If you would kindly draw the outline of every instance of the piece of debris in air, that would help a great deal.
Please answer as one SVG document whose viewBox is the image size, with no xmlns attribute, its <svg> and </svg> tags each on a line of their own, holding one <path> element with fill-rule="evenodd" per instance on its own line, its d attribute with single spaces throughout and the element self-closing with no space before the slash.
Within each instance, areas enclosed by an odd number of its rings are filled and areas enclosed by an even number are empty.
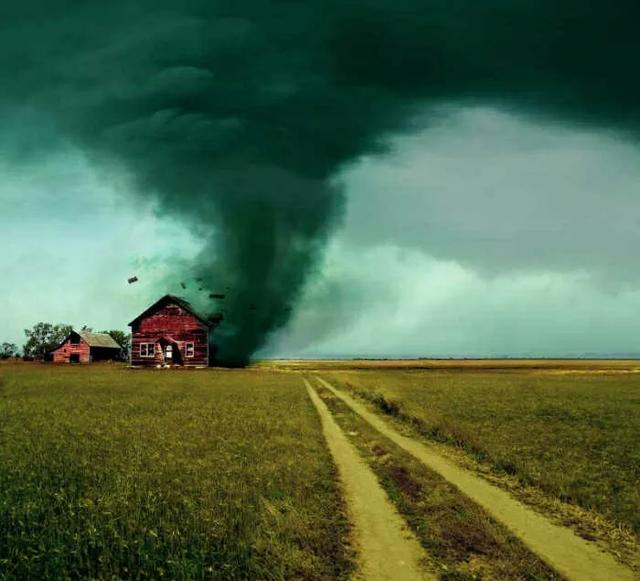
<svg viewBox="0 0 640 581">
<path fill-rule="evenodd" d="M 209 298 L 214 299 L 224 299 L 226 295 L 225 294 L 217 293 L 210 293 L 209 296 Z"/>
<path fill-rule="evenodd" d="M 137 282 L 139 280 L 137 276 L 134 276 L 127 279 L 129 285 L 130 284 Z"/>
<path fill-rule="evenodd" d="M 180 282 L 181 287 L 184 289 L 186 289 L 186 284 L 184 282 Z"/>
<path fill-rule="evenodd" d="M 249 310 L 252 311 L 258 310 L 256 306 L 252 304 L 252 305 L 249 306 Z"/>
</svg>

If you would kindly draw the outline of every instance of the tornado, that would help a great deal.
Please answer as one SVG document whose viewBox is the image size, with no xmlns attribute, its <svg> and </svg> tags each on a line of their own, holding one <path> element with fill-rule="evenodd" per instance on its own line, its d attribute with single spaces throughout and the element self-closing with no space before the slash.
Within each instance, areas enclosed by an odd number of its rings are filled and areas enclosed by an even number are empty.
<svg viewBox="0 0 640 581">
<path fill-rule="evenodd" d="M 200 278 L 205 296 L 226 288 L 225 319 L 217 334 L 220 360 L 229 365 L 243 365 L 291 318 L 305 283 L 317 267 L 327 240 L 339 225 L 345 197 L 337 178 L 341 170 L 365 154 L 384 151 L 389 135 L 413 129 L 416 118 L 425 122 L 445 105 L 487 103 L 541 119 L 550 116 L 574 124 L 598 125 L 637 139 L 640 116 L 640 78 L 635 72 L 640 44 L 635 28 L 640 18 L 640 5 L 636 1 L 518 0 L 363 0 L 247 1 L 85 0 L 24 1 L 0 8 L 0 112 L 5 122 L 27 112 L 34 125 L 30 147 L 14 147 L 16 157 L 35 157 L 66 142 L 81 149 L 101 172 L 117 171 L 128 177 L 128 195 L 154 200 L 162 214 L 176 218 L 200 238 L 203 248 L 184 268 Z"/>
</svg>

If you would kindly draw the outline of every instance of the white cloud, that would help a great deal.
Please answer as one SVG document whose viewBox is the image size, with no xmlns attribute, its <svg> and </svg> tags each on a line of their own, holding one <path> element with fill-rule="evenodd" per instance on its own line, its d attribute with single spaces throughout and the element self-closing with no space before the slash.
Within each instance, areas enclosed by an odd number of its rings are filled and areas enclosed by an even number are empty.
<svg viewBox="0 0 640 581">
<path fill-rule="evenodd" d="M 318 357 L 389 356 L 552 356 L 640 352 L 637 330 L 640 325 L 640 291 L 629 289 L 615 294 L 599 287 L 587 273 L 522 272 L 486 278 L 451 261 L 436 260 L 420 251 L 385 245 L 362 250 L 337 240 L 328 252 L 325 275 L 310 286 L 290 327 L 278 334 L 265 354 L 280 356 Z"/>
<path fill-rule="evenodd" d="M 588 270 L 616 280 L 638 279 L 636 249 L 640 244 L 640 149 L 634 143 L 622 141 L 613 134 L 582 129 L 545 125 L 487 108 L 431 111 L 426 130 L 392 139 L 388 155 L 366 157 L 343 172 L 342 179 L 349 192 L 349 208 L 344 233 L 351 241 L 367 246 L 384 243 L 414 247 L 441 258 L 459 261 L 473 268 L 493 273 L 514 269 Z"/>
</svg>

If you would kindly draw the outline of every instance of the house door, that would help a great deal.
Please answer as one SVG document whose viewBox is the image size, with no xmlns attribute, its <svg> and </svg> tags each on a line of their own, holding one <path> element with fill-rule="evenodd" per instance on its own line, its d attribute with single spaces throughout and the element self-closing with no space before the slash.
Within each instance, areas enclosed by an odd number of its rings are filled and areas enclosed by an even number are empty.
<svg viewBox="0 0 640 581">
<path fill-rule="evenodd" d="M 160 338 L 159 343 L 163 357 L 164 363 L 168 365 L 182 365 L 182 360 L 181 353 L 179 347 L 176 343 L 165 338 Z"/>
<path fill-rule="evenodd" d="M 80 361 L 80 355 L 78 354 L 70 354 L 69 361 L 71 363 L 79 363 Z"/>
</svg>

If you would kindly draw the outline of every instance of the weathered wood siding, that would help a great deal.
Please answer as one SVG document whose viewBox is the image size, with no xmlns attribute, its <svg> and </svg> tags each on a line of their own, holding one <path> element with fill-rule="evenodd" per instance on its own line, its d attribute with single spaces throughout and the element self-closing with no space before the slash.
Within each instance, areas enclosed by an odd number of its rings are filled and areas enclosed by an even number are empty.
<svg viewBox="0 0 640 581">
<path fill-rule="evenodd" d="M 90 363 L 91 361 L 90 346 L 84 341 L 80 339 L 79 343 L 75 344 L 71 343 L 71 339 L 69 337 L 60 347 L 52 352 L 54 363 L 69 363 L 72 355 L 79 355 L 79 363 Z"/>
<path fill-rule="evenodd" d="M 138 366 L 155 366 L 164 362 L 163 352 L 160 343 L 161 339 L 168 340 L 174 344 L 174 349 L 179 349 L 179 359 L 175 353 L 171 364 L 181 364 L 187 366 L 207 366 L 209 362 L 208 327 L 201 322 L 192 314 L 177 304 L 169 303 L 136 322 L 132 327 L 131 364 Z M 141 347 L 143 343 L 154 343 L 154 357 L 141 357 Z M 186 343 L 194 343 L 194 350 L 193 357 L 187 357 L 186 350 Z"/>
</svg>

